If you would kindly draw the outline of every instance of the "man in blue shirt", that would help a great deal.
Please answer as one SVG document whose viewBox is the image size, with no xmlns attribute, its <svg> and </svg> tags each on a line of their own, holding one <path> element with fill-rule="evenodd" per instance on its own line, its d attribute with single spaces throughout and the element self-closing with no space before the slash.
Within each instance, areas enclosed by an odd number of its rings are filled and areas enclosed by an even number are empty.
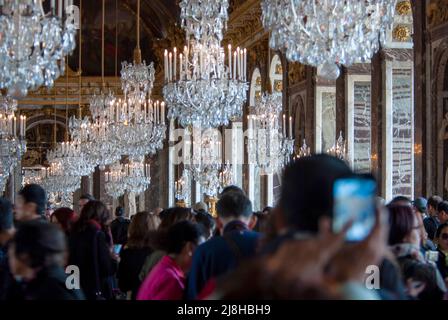
<svg viewBox="0 0 448 320">
<path fill-rule="evenodd" d="M 241 192 L 231 191 L 222 195 L 220 199 L 217 203 L 217 226 L 222 232 L 222 236 L 215 237 L 199 246 L 194 253 L 192 264 L 187 282 L 186 295 L 187 299 L 196 299 L 204 288 L 208 281 L 212 280 L 236 268 L 242 260 L 254 255 L 256 250 L 259 234 L 250 230 L 249 226 L 252 216 L 252 208 L 251 201 Z"/>
</svg>

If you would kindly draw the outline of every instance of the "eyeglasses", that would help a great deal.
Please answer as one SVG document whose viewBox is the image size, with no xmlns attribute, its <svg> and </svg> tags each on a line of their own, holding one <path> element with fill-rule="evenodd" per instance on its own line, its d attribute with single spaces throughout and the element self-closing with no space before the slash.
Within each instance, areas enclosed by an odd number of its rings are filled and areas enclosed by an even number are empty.
<svg viewBox="0 0 448 320">
<path fill-rule="evenodd" d="M 440 236 L 441 239 L 444 240 L 448 240 L 448 233 L 442 233 Z"/>
</svg>

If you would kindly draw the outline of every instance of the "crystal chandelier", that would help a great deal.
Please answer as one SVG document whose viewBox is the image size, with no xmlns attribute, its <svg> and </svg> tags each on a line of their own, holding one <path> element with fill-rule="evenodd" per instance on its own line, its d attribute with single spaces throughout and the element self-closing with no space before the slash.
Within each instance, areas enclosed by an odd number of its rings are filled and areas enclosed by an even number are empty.
<svg viewBox="0 0 448 320">
<path fill-rule="evenodd" d="M 226 25 L 228 2 L 215 0 L 200 1 L 182 0 L 180 4 L 182 25 L 186 33 L 187 43 L 182 52 L 178 52 L 176 47 L 172 52 L 164 51 L 164 63 L 165 83 L 163 93 L 168 105 L 168 118 L 177 119 L 181 126 L 185 127 L 192 125 L 203 128 L 210 128 L 228 124 L 230 119 L 242 116 L 242 106 L 246 100 L 246 94 L 248 87 L 246 76 L 247 66 L 247 50 L 238 48 L 233 51 L 231 45 L 228 46 L 227 57 L 224 49 L 221 45 L 222 33 Z"/>
<path fill-rule="evenodd" d="M 270 47 L 277 50 L 285 49 L 288 60 L 318 67 L 318 74 L 327 78 L 336 79 L 340 73 L 338 65 L 344 65 L 348 66 L 356 62 L 367 62 L 386 40 L 385 34 L 388 27 L 392 24 L 396 0 L 365 0 L 361 1 L 327 0 L 280 1 L 262 0 L 262 22 L 265 28 L 270 31 Z"/>
<path fill-rule="evenodd" d="M 81 177 L 90 175 L 94 170 L 95 166 L 89 160 L 81 150 L 82 148 L 82 142 L 74 140 L 76 141 L 68 141 L 57 144 L 56 148 L 47 152 L 47 159 L 51 165 L 60 166 L 63 171 L 65 175 Z"/>
<path fill-rule="evenodd" d="M 124 174 L 123 165 L 119 162 L 109 165 L 109 170 L 105 172 L 105 190 L 108 195 L 115 199 L 118 198 L 124 194 L 126 190 L 126 186 L 123 180 Z"/>
<path fill-rule="evenodd" d="M 13 99 L 9 97 L 5 97 L 0 94 L 0 156 L 1 160 L 0 165 L 0 192 L 4 191 L 9 175 L 13 169 L 20 161 L 22 156 L 26 151 L 25 131 L 26 129 L 26 116 L 22 115 L 18 117 L 14 114 L 17 110 L 17 100 Z"/>
<path fill-rule="evenodd" d="M 228 162 L 226 162 L 223 166 L 221 171 L 219 173 L 220 188 L 220 192 L 226 187 L 234 184 L 233 173 L 233 169 L 232 165 Z"/>
<path fill-rule="evenodd" d="M 52 193 L 60 193 L 61 191 L 67 193 L 72 193 L 79 189 L 81 185 L 81 180 L 80 176 L 74 175 L 70 175 L 65 171 L 65 167 L 59 162 L 51 162 L 49 166 L 45 171 L 45 177 L 43 181 L 42 185 L 47 192 Z"/>
<path fill-rule="evenodd" d="M 298 152 L 294 157 L 294 160 L 300 159 L 301 158 L 310 156 L 311 154 L 310 148 L 307 146 L 306 141 L 304 138 L 303 143 Z"/>
<path fill-rule="evenodd" d="M 289 162 L 294 150 L 294 141 L 292 133 L 292 117 L 289 117 L 289 135 L 287 135 L 286 128 L 286 118 L 283 113 L 282 124 L 280 126 L 280 120 L 282 109 L 282 96 L 278 92 L 271 94 L 263 94 L 261 98 L 256 102 L 254 113 L 248 116 L 249 144 L 250 148 L 249 157 L 249 162 L 256 165 L 260 170 L 262 174 L 271 174 L 279 171 L 285 164 Z"/>
<path fill-rule="evenodd" d="M 151 95 L 155 78 L 155 70 L 152 62 L 148 65 L 141 59 L 140 42 L 140 0 L 137 0 L 137 7 L 136 17 L 137 27 L 137 45 L 134 52 L 134 59 L 133 63 L 122 62 L 121 83 L 125 98 L 117 100 L 111 109 L 112 142 L 119 148 L 121 155 L 126 155 L 131 157 L 140 157 L 147 154 L 152 155 L 162 148 L 166 132 L 165 115 L 165 103 L 151 100 Z"/>
<path fill-rule="evenodd" d="M 329 149 L 327 151 L 328 154 L 333 155 L 333 156 L 345 161 L 347 158 L 346 142 L 345 141 L 342 135 L 342 130 L 335 144 Z"/>
<path fill-rule="evenodd" d="M 71 19 L 67 13 L 63 20 L 62 7 L 62 1 L 59 0 L 58 15 L 56 15 L 55 1 L 51 1 L 51 10 L 50 14 L 45 14 L 42 5 L 42 0 L 18 0 L 14 1 L 0 1 L 0 88 L 5 88 L 11 96 L 26 96 L 29 89 L 37 89 L 40 85 L 53 86 L 54 80 L 64 73 L 65 67 L 63 59 L 74 50 L 76 45 L 75 38 L 76 32 L 75 19 Z M 72 1 L 66 1 L 67 9 L 72 5 Z"/>
<path fill-rule="evenodd" d="M 106 193 L 114 198 L 117 198 L 125 193 L 126 191 L 136 193 L 144 192 L 149 186 L 151 181 L 150 176 L 150 165 L 145 163 L 144 157 L 136 157 L 138 158 L 129 159 L 128 163 L 124 164 L 118 162 L 109 166 L 109 170 L 106 173 L 106 185 L 105 183 Z"/>
<path fill-rule="evenodd" d="M 189 199 L 190 195 L 190 189 L 188 184 L 189 182 L 188 171 L 184 170 L 183 171 L 182 176 L 176 181 L 175 182 L 175 200 L 176 198 L 178 204 L 180 203 L 185 204 L 188 199 Z"/>
</svg>

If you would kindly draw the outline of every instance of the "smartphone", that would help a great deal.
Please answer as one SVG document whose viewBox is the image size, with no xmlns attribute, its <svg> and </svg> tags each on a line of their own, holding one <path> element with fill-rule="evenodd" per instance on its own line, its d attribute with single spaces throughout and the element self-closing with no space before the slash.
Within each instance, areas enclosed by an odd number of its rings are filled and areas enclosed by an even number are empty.
<svg viewBox="0 0 448 320">
<path fill-rule="evenodd" d="M 349 221 L 353 221 L 352 225 L 348 231 L 345 239 L 350 242 L 356 242 L 364 240 L 369 234 L 374 226 L 376 217 L 376 199 L 377 185 L 375 180 L 372 176 L 358 175 L 340 179 L 334 181 L 333 190 L 333 228 L 334 232 L 340 232 Z"/>
<path fill-rule="evenodd" d="M 114 253 L 118 255 L 120 253 L 122 246 L 121 244 L 115 244 L 114 246 L 113 244 L 113 249 Z"/>
</svg>

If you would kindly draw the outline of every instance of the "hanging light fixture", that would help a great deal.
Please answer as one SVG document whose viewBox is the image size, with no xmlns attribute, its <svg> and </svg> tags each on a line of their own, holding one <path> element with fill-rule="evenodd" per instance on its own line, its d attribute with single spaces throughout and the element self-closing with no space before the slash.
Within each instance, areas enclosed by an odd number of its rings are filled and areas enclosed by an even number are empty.
<svg viewBox="0 0 448 320">
<path fill-rule="evenodd" d="M 226 50 L 221 46 L 221 42 L 228 17 L 227 13 L 228 1 L 212 0 L 203 1 L 191 0 L 180 1 L 182 25 L 186 33 L 187 44 L 182 51 L 175 48 L 170 52 L 165 49 L 164 58 L 165 85 L 162 91 L 169 107 L 168 118 L 177 119 L 180 125 L 184 127 L 192 125 L 203 128 L 217 127 L 228 124 L 231 119 L 242 116 L 242 107 L 245 101 L 248 88 L 247 79 L 247 53 L 246 49 L 238 48 L 233 51 L 230 44 Z"/>
<path fill-rule="evenodd" d="M 188 176 L 188 172 L 187 170 L 183 170 L 182 176 L 176 181 L 174 186 L 175 188 L 175 192 L 176 206 L 181 207 L 185 207 L 187 206 L 187 202 L 190 197 L 190 193 L 189 182 L 190 180 Z"/>
<path fill-rule="evenodd" d="M 346 161 L 347 157 L 346 143 L 344 139 L 341 131 L 339 136 L 336 142 L 331 148 L 327 150 L 327 153 L 342 160 Z"/>
<path fill-rule="evenodd" d="M 248 116 L 249 143 L 251 152 L 249 152 L 249 162 L 254 164 L 261 170 L 262 174 L 271 174 L 280 170 L 289 161 L 294 149 L 294 141 L 292 131 L 292 117 L 289 117 L 289 135 L 287 134 L 286 115 L 281 118 L 282 110 L 282 94 L 277 92 L 270 94 L 263 94 L 260 99 L 256 101 L 254 113 Z"/>
<path fill-rule="evenodd" d="M 163 142 L 166 134 L 165 111 L 165 103 L 151 100 L 151 95 L 154 83 L 155 75 L 155 70 L 152 62 L 148 65 L 142 60 L 140 46 L 140 0 L 137 0 L 136 22 L 137 36 L 137 43 L 134 53 L 134 59 L 133 63 L 122 62 L 121 82 L 124 98 L 116 100 L 111 109 L 111 119 L 113 134 L 113 142 L 118 148 L 121 155 L 126 155 L 132 157 L 139 157 L 154 154 L 163 147 Z"/>
<path fill-rule="evenodd" d="M 15 96 L 26 96 L 29 89 L 36 89 L 42 85 L 53 86 L 55 80 L 65 71 L 64 58 L 74 50 L 76 44 L 75 39 L 76 30 L 75 19 L 70 19 L 69 14 L 63 15 L 63 0 L 58 1 L 58 15 L 56 9 L 55 1 L 51 0 L 51 10 L 50 14 L 45 14 L 42 5 L 43 0 L 14 0 L 8 1 L 0 0 L 0 88 L 8 89 L 8 95 Z M 72 0 L 68 0 L 64 3 L 68 9 L 72 4 Z"/>
<path fill-rule="evenodd" d="M 318 74 L 328 79 L 337 79 L 340 73 L 339 65 L 349 66 L 356 62 L 367 62 L 386 40 L 386 30 L 392 25 L 396 0 L 367 0 L 359 1 L 329 0 L 323 1 L 319 0 L 285 1 L 262 0 L 262 22 L 265 28 L 270 31 L 270 47 L 274 49 L 285 50 L 287 59 L 309 65 L 318 67 Z"/>
<path fill-rule="evenodd" d="M 110 196 L 115 199 L 116 199 L 123 195 L 126 191 L 126 187 L 125 183 L 123 179 L 125 174 L 122 164 L 119 162 L 109 165 L 109 169 L 105 173 L 105 192 Z"/>
<path fill-rule="evenodd" d="M 26 122 L 26 116 L 22 115 L 18 116 L 16 115 L 17 107 L 17 100 L 7 96 L 3 96 L 0 94 L 0 171 L 0 192 L 4 191 L 9 175 L 16 165 L 19 165 L 21 158 L 26 151 L 26 142 L 25 138 Z"/>
</svg>

